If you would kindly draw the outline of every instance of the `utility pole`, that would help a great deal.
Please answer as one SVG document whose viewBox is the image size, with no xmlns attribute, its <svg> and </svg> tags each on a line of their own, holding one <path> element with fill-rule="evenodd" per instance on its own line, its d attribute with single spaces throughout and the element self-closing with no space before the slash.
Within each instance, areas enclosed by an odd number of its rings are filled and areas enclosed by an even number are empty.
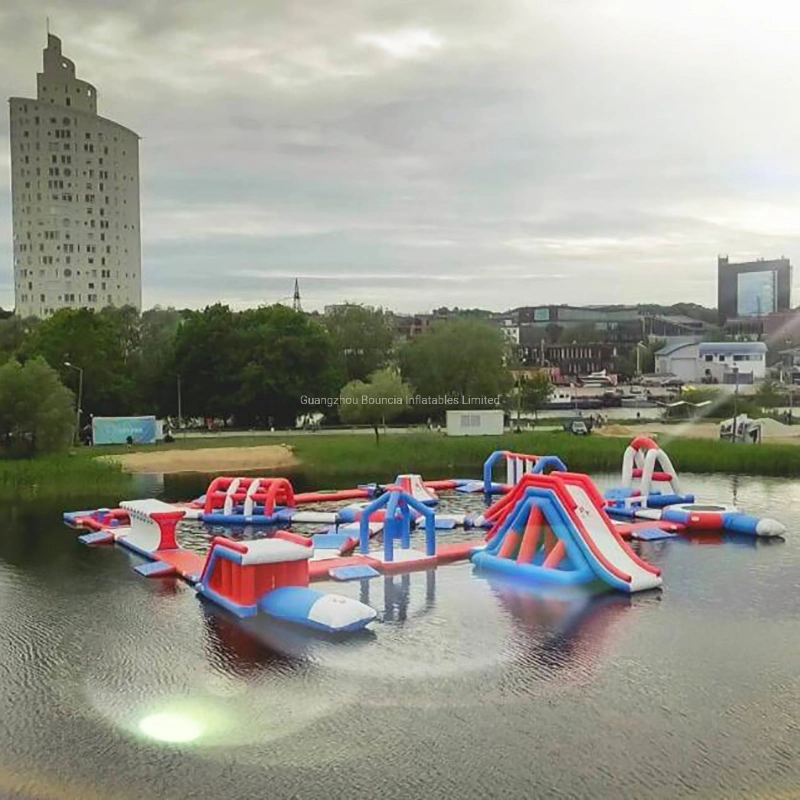
<svg viewBox="0 0 800 800">
<path fill-rule="evenodd" d="M 738 406 L 738 389 L 739 385 L 738 378 L 738 367 L 734 365 L 732 369 L 735 381 L 734 404 L 733 429 L 732 432 L 732 442 L 736 444 L 737 438 L 737 428 Z"/>
</svg>

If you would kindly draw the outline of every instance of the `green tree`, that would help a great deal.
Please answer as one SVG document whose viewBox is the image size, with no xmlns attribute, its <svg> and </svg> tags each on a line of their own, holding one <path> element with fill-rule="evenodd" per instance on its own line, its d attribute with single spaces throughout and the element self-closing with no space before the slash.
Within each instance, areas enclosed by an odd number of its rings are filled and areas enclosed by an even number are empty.
<svg viewBox="0 0 800 800">
<path fill-rule="evenodd" d="M 379 426 L 398 417 L 409 404 L 413 391 L 394 370 L 386 369 L 371 374 L 366 383 L 359 380 L 352 381 L 343 387 L 340 394 L 339 416 L 343 422 L 353 424 L 372 424 L 377 444 L 379 441 Z"/>
<path fill-rule="evenodd" d="M 14 315 L 0 317 L 0 363 L 4 363 L 10 359 L 20 350 L 26 339 L 34 330 L 38 322 L 36 318 L 23 318 Z"/>
<path fill-rule="evenodd" d="M 97 315 L 99 319 L 107 323 L 112 330 L 118 345 L 121 358 L 126 367 L 139 356 L 141 345 L 141 318 L 137 309 L 130 305 L 119 307 L 107 307 L 101 310 Z"/>
<path fill-rule="evenodd" d="M 548 373 L 544 371 L 539 371 L 529 378 L 521 377 L 518 383 L 518 388 L 520 399 L 520 406 L 523 410 L 533 412 L 535 418 L 539 410 L 545 406 L 553 391 L 553 386 L 550 380 Z"/>
<path fill-rule="evenodd" d="M 331 335 L 337 356 L 340 360 L 345 381 L 362 380 L 388 363 L 391 353 L 394 336 L 394 329 L 390 317 L 382 309 L 356 304 L 347 303 L 333 307 L 324 317 L 324 323 Z"/>
<path fill-rule="evenodd" d="M 277 424 L 292 425 L 303 409 L 303 396 L 314 397 L 328 396 L 337 389 L 333 344 L 326 328 L 304 315 L 279 304 L 236 313 L 225 305 L 214 305 L 200 312 L 190 312 L 178 330 L 175 346 L 174 370 L 182 376 L 184 410 L 187 415 L 224 418 L 233 417 L 239 425 L 267 424 L 270 420 Z"/>
<path fill-rule="evenodd" d="M 631 379 L 640 374 L 652 374 L 655 370 L 655 353 L 664 346 L 664 341 L 655 341 L 647 343 L 642 342 L 636 345 L 619 358 L 616 369 L 617 374 L 624 379 Z"/>
<path fill-rule="evenodd" d="M 0 437 L 7 453 L 34 456 L 40 453 L 56 451 L 67 447 L 74 433 L 75 417 L 73 395 L 59 380 L 58 373 L 47 364 L 43 358 L 37 356 L 22 365 L 16 360 L 9 361 L 0 368 Z"/>
<path fill-rule="evenodd" d="M 752 399 L 756 403 L 762 408 L 767 409 L 775 408 L 786 401 L 786 397 L 782 390 L 781 385 L 776 381 L 772 379 L 766 379 L 759 387 Z"/>
<path fill-rule="evenodd" d="M 84 371 L 82 407 L 88 413 L 95 415 L 120 415 L 134 412 L 138 404 L 138 393 L 130 367 L 130 345 L 122 323 L 106 313 L 99 314 L 87 309 L 62 309 L 48 319 L 40 322 L 19 349 L 20 361 L 40 355 L 58 372 L 65 384 L 77 387 L 77 374 L 63 365 L 68 361 Z"/>
<path fill-rule="evenodd" d="M 182 396 L 184 415 L 190 416 L 227 418 L 233 411 L 233 397 L 239 391 L 241 374 L 247 356 L 242 350 L 244 342 L 233 311 L 226 305 L 216 304 L 201 311 L 190 311 L 177 332 L 175 343 L 175 371 L 182 376 Z"/>
<path fill-rule="evenodd" d="M 157 306 L 142 313 L 139 324 L 139 349 L 136 355 L 135 379 L 147 413 L 155 413 L 161 415 L 177 415 L 178 410 L 177 397 L 178 373 L 175 366 L 175 346 L 177 333 L 182 321 L 182 314 L 173 308 L 163 309 Z"/>
<path fill-rule="evenodd" d="M 455 396 L 463 400 L 487 398 L 486 407 L 495 407 L 494 398 L 503 397 L 514 383 L 505 363 L 505 339 L 498 330 L 485 322 L 469 319 L 459 319 L 436 324 L 431 330 L 409 342 L 400 352 L 401 374 L 425 397 Z M 446 406 L 453 409 L 462 403 L 454 403 Z M 473 402 L 470 407 L 480 407 Z"/>
<path fill-rule="evenodd" d="M 234 412 L 238 421 L 248 424 L 273 422 L 283 426 L 294 426 L 298 416 L 304 411 L 303 398 L 317 398 L 329 396 L 336 392 L 340 384 L 337 378 L 334 346 L 328 331 L 321 325 L 305 315 L 279 304 L 241 312 L 237 321 L 243 341 L 243 352 L 246 357 L 241 374 L 241 386 L 235 397 L 236 407 Z"/>
<path fill-rule="evenodd" d="M 710 388 L 685 389 L 681 394 L 681 399 L 689 405 L 666 409 L 666 416 L 670 417 L 687 415 L 721 419 L 727 419 L 733 417 L 735 409 L 738 414 L 746 414 L 752 418 L 758 418 L 761 414 L 761 409 L 753 396 L 741 395 L 735 397 L 733 393 Z"/>
</svg>

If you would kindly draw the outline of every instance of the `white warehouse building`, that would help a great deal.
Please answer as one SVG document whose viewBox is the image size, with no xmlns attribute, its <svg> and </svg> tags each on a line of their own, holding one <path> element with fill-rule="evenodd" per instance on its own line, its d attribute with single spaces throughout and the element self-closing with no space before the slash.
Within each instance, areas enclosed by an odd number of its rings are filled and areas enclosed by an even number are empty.
<svg viewBox="0 0 800 800">
<path fill-rule="evenodd" d="M 141 309 L 141 258 L 139 188 L 139 137 L 135 132 L 97 114 L 97 92 L 92 85 L 75 77 L 75 64 L 62 55 L 60 39 L 50 34 L 43 55 L 43 71 L 37 75 L 37 98 L 13 97 L 9 99 L 12 184 L 14 286 L 17 315 L 47 317 L 62 308 L 92 308 L 128 305 Z"/>
<path fill-rule="evenodd" d="M 766 376 L 766 367 L 767 345 L 762 342 L 699 342 L 697 339 L 669 345 L 658 351 L 655 355 L 656 374 L 674 375 L 686 383 L 696 383 L 717 384 L 734 386 L 754 384 L 764 380 Z"/>
</svg>

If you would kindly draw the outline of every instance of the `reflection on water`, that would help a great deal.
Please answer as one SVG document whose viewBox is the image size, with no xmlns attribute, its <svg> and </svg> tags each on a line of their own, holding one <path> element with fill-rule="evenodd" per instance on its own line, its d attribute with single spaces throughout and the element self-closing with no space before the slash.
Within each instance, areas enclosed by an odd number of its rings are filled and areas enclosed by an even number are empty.
<svg viewBox="0 0 800 800">
<path fill-rule="evenodd" d="M 55 797 L 96 797 L 398 797 L 441 796 L 690 797 L 790 796 L 800 777 L 796 761 L 800 707 L 800 490 L 793 482 L 768 479 L 681 476 L 701 502 L 737 502 L 752 512 L 776 516 L 791 526 L 786 542 L 761 542 L 745 537 L 703 536 L 635 545 L 665 573 L 664 590 L 638 597 L 560 589 L 542 593 L 475 575 L 469 564 L 340 584 L 329 587 L 376 607 L 380 619 L 373 632 L 339 642 L 261 618 L 238 621 L 175 580 L 144 580 L 131 571 L 136 559 L 119 549 L 81 547 L 60 523 L 60 507 L 17 506 L 0 509 L 0 609 L 0 664 L 4 687 L 0 700 L 6 770 L 0 769 L 0 796 Z M 205 480 L 193 476 L 163 485 L 163 496 L 186 499 L 203 491 Z M 185 525 L 181 539 L 201 552 L 211 535 L 200 526 Z M 480 498 L 457 496 L 445 510 L 476 508 Z M 441 533 L 443 540 L 456 541 L 464 532 Z"/>
</svg>

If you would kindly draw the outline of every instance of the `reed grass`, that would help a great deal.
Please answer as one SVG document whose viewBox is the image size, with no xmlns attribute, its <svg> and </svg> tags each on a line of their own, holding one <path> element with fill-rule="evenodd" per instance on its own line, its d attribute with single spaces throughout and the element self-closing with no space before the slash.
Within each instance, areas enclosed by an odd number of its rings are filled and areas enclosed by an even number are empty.
<svg viewBox="0 0 800 800">
<path fill-rule="evenodd" d="M 483 462 L 493 450 L 503 449 L 540 455 L 558 455 L 573 471 L 594 472 L 619 470 L 629 439 L 595 436 L 581 437 L 563 433 L 523 433 L 492 437 L 454 438 L 426 433 L 384 437 L 379 444 L 364 436 L 318 436 L 287 439 L 304 467 L 311 473 L 332 476 L 360 471 L 367 465 L 376 475 L 376 480 L 387 480 L 402 472 L 420 473 L 430 478 L 450 476 L 478 478 Z M 714 440 L 675 438 L 664 445 L 677 471 L 784 476 L 789 477 L 800 476 L 800 446 L 781 444 L 744 445 Z"/>
<path fill-rule="evenodd" d="M 5 500 L 28 499 L 48 499 L 84 497 L 89 498 L 124 493 L 130 489 L 133 479 L 117 465 L 101 462 L 82 453 L 67 453 L 24 460 L 0 460 L 0 498 Z"/>
</svg>

